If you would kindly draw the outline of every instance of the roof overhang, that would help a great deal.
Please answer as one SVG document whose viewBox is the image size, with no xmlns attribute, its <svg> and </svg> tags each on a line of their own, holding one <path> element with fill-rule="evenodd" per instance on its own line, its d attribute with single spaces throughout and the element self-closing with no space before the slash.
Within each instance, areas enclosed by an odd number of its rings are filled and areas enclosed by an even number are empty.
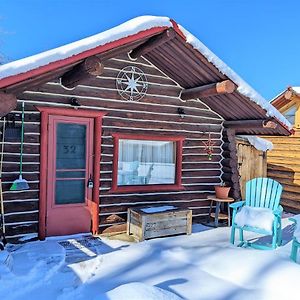
<svg viewBox="0 0 300 300">
<path fill-rule="evenodd" d="M 288 87 L 288 88 L 275 97 L 271 100 L 271 104 L 277 109 L 280 110 L 293 101 L 299 101 L 300 99 L 300 87 Z"/>
<path fill-rule="evenodd" d="M 0 66 L 0 88 L 3 92 L 18 94 L 30 86 L 41 84 L 61 76 L 88 57 L 97 56 L 104 61 L 120 53 L 129 52 L 148 43 L 148 51 L 138 51 L 146 58 L 179 84 L 185 90 L 215 84 L 229 80 L 233 82 L 236 87 L 234 91 L 229 93 L 207 94 L 198 98 L 227 121 L 236 121 L 261 120 L 272 121 L 278 125 L 273 128 L 261 127 L 245 128 L 240 134 L 279 135 L 290 135 L 292 128 L 291 124 L 268 102 L 254 90 L 223 62 L 195 37 L 174 21 L 166 17 L 154 17 L 148 16 L 136 18 L 109 30 L 88 38 L 39 54 Z M 162 44 L 157 37 L 163 34 L 167 29 L 175 32 L 171 39 L 167 39 Z M 156 46 L 153 40 L 157 40 Z"/>
</svg>

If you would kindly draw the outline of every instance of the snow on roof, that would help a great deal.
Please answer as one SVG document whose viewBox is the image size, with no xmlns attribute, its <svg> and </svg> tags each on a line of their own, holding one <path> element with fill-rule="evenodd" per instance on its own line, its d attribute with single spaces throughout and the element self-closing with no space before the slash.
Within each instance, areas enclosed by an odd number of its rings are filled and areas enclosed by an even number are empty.
<svg viewBox="0 0 300 300">
<path fill-rule="evenodd" d="M 276 104 L 276 100 L 281 97 L 285 94 L 287 90 L 291 90 L 297 94 L 299 94 L 300 96 L 300 87 L 298 86 L 293 86 L 289 87 L 286 89 L 282 91 L 271 99 L 270 102 L 271 103 L 273 103 L 274 100 Z"/>
<path fill-rule="evenodd" d="M 59 60 L 63 60 L 72 56 L 94 48 L 138 33 L 142 31 L 157 27 L 174 27 L 172 22 L 169 17 L 142 16 L 130 20 L 120 25 L 90 37 L 35 55 L 0 66 L 0 80 L 4 78 L 29 71 Z M 187 43 L 191 45 L 207 58 L 219 71 L 230 78 L 238 87 L 238 92 L 251 100 L 261 107 L 267 112 L 267 116 L 275 118 L 284 125 L 291 130 L 292 126 L 280 112 L 279 112 L 267 101 L 240 77 L 218 57 L 211 51 L 200 41 L 183 27 L 178 25 L 179 30 L 183 33 L 186 38 Z"/>
<path fill-rule="evenodd" d="M 265 139 L 255 136 L 240 135 L 239 137 L 246 140 L 253 146 L 258 150 L 260 151 L 264 151 L 264 152 L 268 150 L 272 150 L 273 148 L 273 143 Z"/>
<path fill-rule="evenodd" d="M 80 40 L 54 49 L 47 51 L 0 66 L 0 79 L 26 72 L 59 60 L 65 59 L 72 56 L 94 48 L 120 39 L 154 27 L 172 27 L 172 23 L 168 17 L 142 16 L 130 20 L 122 24 L 100 33 Z"/>
<path fill-rule="evenodd" d="M 267 116 L 274 117 L 283 124 L 291 130 L 292 126 L 284 116 L 272 105 L 267 101 L 238 75 L 217 56 L 210 50 L 199 40 L 180 25 L 179 26 L 180 29 L 186 37 L 187 42 L 190 44 L 207 58 L 207 60 L 213 64 L 219 71 L 228 77 L 238 86 L 237 91 L 241 94 L 247 97 L 265 110 L 267 111 Z"/>
<path fill-rule="evenodd" d="M 147 213 L 155 213 L 162 212 L 170 210 L 173 210 L 177 208 L 173 206 L 168 206 L 168 205 L 166 206 L 161 206 L 155 207 L 157 206 L 140 209 L 144 212 Z"/>
<path fill-rule="evenodd" d="M 296 86 L 292 87 L 291 87 L 293 91 L 297 93 L 298 94 L 300 94 L 300 87 L 299 86 L 295 87 Z"/>
</svg>

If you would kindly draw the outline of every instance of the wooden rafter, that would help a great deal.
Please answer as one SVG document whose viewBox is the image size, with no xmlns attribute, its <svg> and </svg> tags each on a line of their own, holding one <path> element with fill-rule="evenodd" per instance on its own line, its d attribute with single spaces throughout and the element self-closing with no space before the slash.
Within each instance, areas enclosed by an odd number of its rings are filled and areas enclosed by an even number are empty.
<svg viewBox="0 0 300 300">
<path fill-rule="evenodd" d="M 15 95 L 1 91 L 0 92 L 0 117 L 4 116 L 17 107 L 17 99 Z"/>
<path fill-rule="evenodd" d="M 84 83 L 85 82 L 92 77 L 101 75 L 102 74 L 104 70 L 104 66 L 99 58 L 95 56 L 91 56 L 91 57 L 86 58 L 83 62 L 77 65 L 71 70 L 65 73 L 61 78 L 61 82 L 64 87 L 69 88 L 73 88 L 80 84 Z"/>
<path fill-rule="evenodd" d="M 144 43 L 132 50 L 129 54 L 132 59 L 136 59 L 141 56 L 162 45 L 175 37 L 176 34 L 174 30 L 170 29 L 168 29 L 162 33 L 153 37 L 149 39 Z"/>
<path fill-rule="evenodd" d="M 228 80 L 224 80 L 224 81 L 209 84 L 192 88 L 186 89 L 183 90 L 181 94 L 181 99 L 183 100 L 187 100 L 200 98 L 204 98 L 216 95 L 231 93 L 233 93 L 236 88 L 236 86 L 232 81 Z"/>
<path fill-rule="evenodd" d="M 245 129 L 256 129 L 267 128 L 274 129 L 277 127 L 277 123 L 274 123 L 276 122 L 269 120 L 262 119 L 258 120 L 244 120 L 228 121 L 224 121 L 224 124 L 223 124 L 225 128 L 238 129 L 236 130 Z"/>
</svg>

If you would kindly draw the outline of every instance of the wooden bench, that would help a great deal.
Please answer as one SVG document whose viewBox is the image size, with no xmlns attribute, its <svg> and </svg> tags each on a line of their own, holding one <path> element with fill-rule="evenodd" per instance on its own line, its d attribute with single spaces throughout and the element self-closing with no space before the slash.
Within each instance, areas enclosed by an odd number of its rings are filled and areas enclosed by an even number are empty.
<svg viewBox="0 0 300 300">
<path fill-rule="evenodd" d="M 141 241 L 152 238 L 168 236 L 182 234 L 191 234 L 192 230 L 192 211 L 188 209 L 182 209 L 177 207 L 171 206 L 147 206 L 143 207 L 133 208 L 128 209 L 127 230 L 127 235 L 133 235 L 136 240 Z"/>
</svg>

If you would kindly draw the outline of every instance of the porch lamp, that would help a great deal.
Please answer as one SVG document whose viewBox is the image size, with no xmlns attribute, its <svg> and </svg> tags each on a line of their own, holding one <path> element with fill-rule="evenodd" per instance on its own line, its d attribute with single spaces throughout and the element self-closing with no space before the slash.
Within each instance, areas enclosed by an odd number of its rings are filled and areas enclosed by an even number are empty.
<svg viewBox="0 0 300 300">
<path fill-rule="evenodd" d="M 75 97 L 72 97 L 70 100 L 70 105 L 74 107 L 75 108 L 82 106 L 81 105 Z"/>
<path fill-rule="evenodd" d="M 185 113 L 184 108 L 180 107 L 178 107 L 177 110 L 177 112 L 181 118 L 184 118 Z"/>
</svg>

